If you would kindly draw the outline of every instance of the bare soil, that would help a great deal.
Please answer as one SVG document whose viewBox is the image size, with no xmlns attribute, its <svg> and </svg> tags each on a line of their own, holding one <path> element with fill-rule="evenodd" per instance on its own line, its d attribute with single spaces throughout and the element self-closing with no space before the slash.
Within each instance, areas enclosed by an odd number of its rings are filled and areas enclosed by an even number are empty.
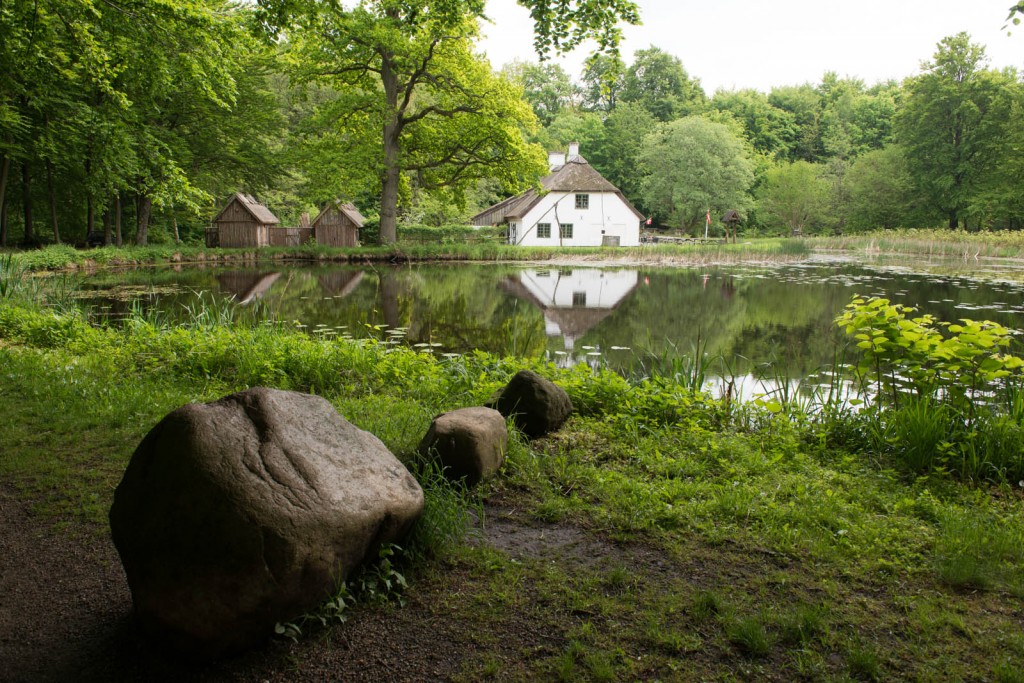
<svg viewBox="0 0 1024 683">
<path fill-rule="evenodd" d="M 272 640 L 263 648 L 239 657 L 199 667 L 171 658 L 141 640 L 132 626 L 130 593 L 116 552 L 105 529 L 86 528 L 75 522 L 55 523 L 32 514 L 32 503 L 8 487 L 0 488 L 0 680 L 13 682 L 70 681 L 340 681 L 353 682 L 450 680 L 475 665 L 484 650 L 511 677 L 522 663 L 522 652 L 553 651 L 562 645 L 563 635 L 525 615 L 511 614 L 488 622 L 483 635 L 480 625 L 449 620 L 448 600 L 459 600 L 465 570 L 450 566 L 414 582 L 406 594 L 405 607 L 390 606 L 356 609 L 348 622 L 303 638 L 299 643 Z M 616 547 L 570 527 L 532 527 L 515 521 L 510 514 L 495 510 L 472 534 L 471 542 L 489 544 L 516 558 L 531 557 L 588 564 L 616 554 Z"/>
</svg>

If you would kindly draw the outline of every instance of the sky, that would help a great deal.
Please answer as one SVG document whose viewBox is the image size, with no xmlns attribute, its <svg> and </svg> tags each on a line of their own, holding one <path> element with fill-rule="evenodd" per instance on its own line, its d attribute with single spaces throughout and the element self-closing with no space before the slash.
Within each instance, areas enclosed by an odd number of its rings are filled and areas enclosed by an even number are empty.
<svg viewBox="0 0 1024 683">
<path fill-rule="evenodd" d="M 867 85 L 891 79 L 900 80 L 920 72 L 921 62 L 930 60 L 940 39 L 966 30 L 974 42 L 984 46 L 992 67 L 1014 66 L 1024 71 L 1024 22 L 1009 37 L 1003 28 L 1012 0 L 774 0 L 638 0 L 643 26 L 627 27 L 621 51 L 627 65 L 636 50 L 655 46 L 680 58 L 689 76 L 698 78 L 709 97 L 718 89 L 754 88 L 767 93 L 774 86 L 818 83 L 826 71 L 864 80 Z M 480 45 L 496 70 L 512 60 L 537 61 L 532 48 L 532 23 L 527 10 L 517 5 L 515 0 L 488 0 L 487 11 L 494 24 L 483 24 L 484 38 Z M 578 81 L 587 50 L 581 49 L 557 61 Z"/>
</svg>

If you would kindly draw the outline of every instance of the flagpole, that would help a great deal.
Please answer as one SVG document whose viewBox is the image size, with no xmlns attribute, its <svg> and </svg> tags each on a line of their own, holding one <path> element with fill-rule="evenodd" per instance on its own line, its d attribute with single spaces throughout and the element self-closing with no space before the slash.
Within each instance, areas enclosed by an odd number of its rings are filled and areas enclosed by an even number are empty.
<svg viewBox="0 0 1024 683">
<path fill-rule="evenodd" d="M 710 212 L 709 209 L 706 215 L 705 236 L 705 240 L 709 239 L 708 238 L 708 234 L 711 221 L 710 216 Z"/>
</svg>

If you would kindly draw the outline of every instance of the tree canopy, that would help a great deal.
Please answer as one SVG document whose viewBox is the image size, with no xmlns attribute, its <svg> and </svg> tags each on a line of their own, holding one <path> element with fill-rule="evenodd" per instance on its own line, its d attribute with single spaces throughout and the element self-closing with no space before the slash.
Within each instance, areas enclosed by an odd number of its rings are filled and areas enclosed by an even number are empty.
<svg viewBox="0 0 1024 683">
<path fill-rule="evenodd" d="M 700 225 L 708 212 L 717 216 L 731 208 L 743 214 L 753 204 L 748 191 L 754 182 L 753 167 L 745 147 L 728 126 L 696 115 L 660 125 L 644 139 L 639 158 L 648 172 L 641 185 L 641 193 L 647 206 L 651 208 L 659 218 L 686 229 L 693 229 Z"/>
</svg>

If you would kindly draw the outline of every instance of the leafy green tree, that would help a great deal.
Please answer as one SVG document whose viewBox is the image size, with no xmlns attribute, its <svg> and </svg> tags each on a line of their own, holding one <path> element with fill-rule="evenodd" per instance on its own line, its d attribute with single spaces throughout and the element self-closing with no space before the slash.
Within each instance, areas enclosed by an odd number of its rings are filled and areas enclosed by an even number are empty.
<svg viewBox="0 0 1024 683">
<path fill-rule="evenodd" d="M 648 111 L 636 103 L 623 103 L 605 117 L 599 136 L 586 150 L 585 158 L 607 179 L 615 185 L 632 201 L 645 207 L 641 190 L 642 176 L 640 156 L 644 138 L 652 131 L 658 123 Z"/>
<path fill-rule="evenodd" d="M 541 124 L 547 126 L 561 111 L 573 108 L 579 94 L 579 89 L 572 81 L 569 75 L 559 64 L 549 63 L 538 64 L 517 61 L 503 67 L 502 73 L 505 77 L 521 86 L 525 97 Z"/>
<path fill-rule="evenodd" d="M 1024 85 L 1018 76 L 1011 74 L 1004 88 L 1003 97 L 1007 102 L 1001 135 L 991 138 L 985 143 L 988 148 L 983 152 L 983 156 L 996 160 L 981 167 L 977 190 L 971 198 L 967 211 L 980 227 L 1024 229 L 1024 194 L 1021 190 L 1024 185 Z"/>
<path fill-rule="evenodd" d="M 541 131 L 537 136 L 537 141 L 548 150 L 554 150 L 565 151 L 569 143 L 577 141 L 580 145 L 580 152 L 590 161 L 590 150 L 594 148 L 596 141 L 600 140 L 603 132 L 603 123 L 600 115 L 595 112 L 580 112 L 568 110 L 564 111 L 555 118 L 550 125 Z"/>
<path fill-rule="evenodd" d="M 847 175 L 848 201 L 843 208 L 848 226 L 854 230 L 869 230 L 881 228 L 908 227 L 922 227 L 933 224 L 934 214 L 928 214 L 910 172 L 905 152 L 899 145 L 890 145 L 879 150 L 871 150 L 854 160 Z"/>
<path fill-rule="evenodd" d="M 822 155 L 821 142 L 821 95 L 810 83 L 797 86 L 785 86 L 773 88 L 767 98 L 771 105 L 789 114 L 794 127 L 793 138 L 790 142 L 789 160 L 818 161 Z"/>
<path fill-rule="evenodd" d="M 614 110 L 616 106 L 623 87 L 626 68 L 624 63 L 618 55 L 611 55 L 596 54 L 587 60 L 582 75 L 582 96 L 583 106 L 586 110 L 609 112 Z"/>
<path fill-rule="evenodd" d="M 476 20 L 459 14 L 433 13 L 427 0 L 401 4 L 368 0 L 351 9 L 333 5 L 306 17 L 300 30 L 293 35 L 298 78 L 330 85 L 339 94 L 325 112 L 325 119 L 334 122 L 318 135 L 322 154 L 334 156 L 338 161 L 320 170 L 337 172 L 321 179 L 321 183 L 337 187 L 362 186 L 376 178 L 381 183 L 380 234 L 385 243 L 396 242 L 399 195 L 408 190 L 408 175 L 415 175 L 420 187 L 445 194 L 460 205 L 466 188 L 482 178 L 497 176 L 511 192 L 534 180 L 544 167 L 543 151 L 524 142 L 523 131 L 536 124 L 533 114 L 517 86 L 493 74 L 486 60 L 474 54 L 472 42 L 477 33 Z"/>
<path fill-rule="evenodd" d="M 743 214 L 753 204 L 748 192 L 754 181 L 753 167 L 746 147 L 727 125 L 695 115 L 660 125 L 644 139 L 640 158 L 647 173 L 641 185 L 641 192 L 645 202 L 658 216 L 685 229 L 696 229 L 703 223 L 707 211 L 716 216 L 732 208 Z"/>
<path fill-rule="evenodd" d="M 954 229 L 963 224 L 988 165 L 1002 160 L 993 154 L 999 147 L 996 143 L 1002 136 L 1010 102 L 1008 96 L 1009 76 L 984 68 L 986 61 L 983 47 L 971 42 L 966 32 L 942 39 L 931 62 L 924 64 L 922 75 L 907 80 L 905 103 L 897 118 L 897 139 L 906 150 L 911 172 L 936 211 L 946 217 L 950 228 Z"/>
<path fill-rule="evenodd" d="M 777 164 L 768 170 L 758 192 L 758 202 L 759 216 L 774 226 L 784 226 L 792 236 L 803 232 L 817 232 L 824 225 L 828 206 L 829 184 L 822 177 L 822 171 L 817 165 L 802 160 L 794 162 Z"/>
<path fill-rule="evenodd" d="M 633 62 L 626 71 L 620 98 L 621 102 L 637 102 L 660 121 L 670 121 L 683 116 L 699 113 L 706 108 L 707 98 L 698 79 L 692 79 L 685 70 L 680 59 L 652 45 L 649 49 L 636 51 Z"/>
<path fill-rule="evenodd" d="M 714 109 L 732 114 L 743 126 L 746 138 L 755 149 L 773 158 L 785 159 L 789 157 L 791 147 L 796 136 L 796 128 L 793 114 L 772 105 L 766 95 L 756 90 L 746 89 L 737 91 L 717 91 L 712 99 L 711 105 Z"/>
</svg>

